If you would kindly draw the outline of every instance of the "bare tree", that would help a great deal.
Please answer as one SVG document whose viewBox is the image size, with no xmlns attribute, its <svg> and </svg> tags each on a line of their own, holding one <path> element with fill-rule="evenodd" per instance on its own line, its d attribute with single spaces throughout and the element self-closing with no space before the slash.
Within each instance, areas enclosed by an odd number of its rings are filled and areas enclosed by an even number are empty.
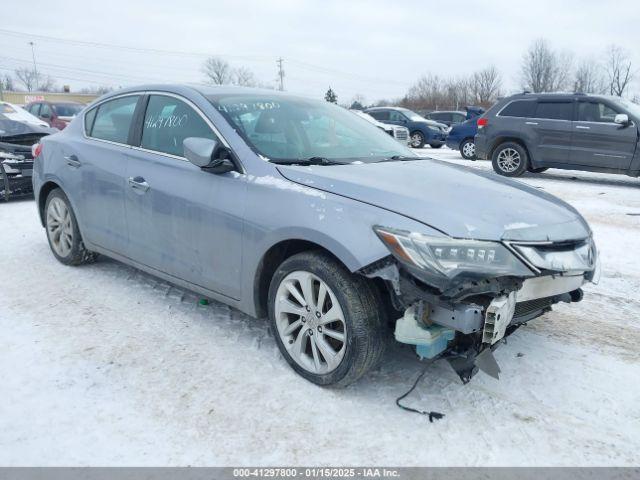
<svg viewBox="0 0 640 480">
<path fill-rule="evenodd" d="M 528 50 L 524 55 L 522 61 L 521 74 L 523 87 L 537 93 L 540 92 L 550 92 L 562 90 L 568 87 L 572 62 L 572 56 L 568 53 L 560 53 L 552 50 L 544 39 L 538 39 L 532 43 Z"/>
<path fill-rule="evenodd" d="M 469 82 L 471 95 L 473 96 L 473 103 L 485 106 L 489 106 L 496 100 L 500 93 L 500 89 L 502 84 L 501 75 L 495 66 L 492 66 L 476 72 L 472 75 Z"/>
<path fill-rule="evenodd" d="M 28 91 L 42 91 L 46 92 L 54 90 L 56 84 L 55 79 L 48 75 L 39 74 L 35 69 L 24 67 L 15 70 L 15 75 Z"/>
<path fill-rule="evenodd" d="M 228 62 L 218 57 L 209 57 L 204 63 L 202 70 L 208 82 L 212 84 L 219 85 L 227 84 L 231 83 L 232 77 L 232 73 L 231 68 Z"/>
<path fill-rule="evenodd" d="M 622 96 L 627 89 L 635 74 L 631 70 L 632 65 L 628 53 L 623 49 L 616 45 L 610 45 L 606 51 L 606 70 L 608 81 L 608 90 L 611 95 Z"/>
<path fill-rule="evenodd" d="M 37 90 L 37 72 L 33 69 L 23 67 L 15 70 L 15 75 L 20 83 L 21 82 L 28 91 L 32 91 Z"/>
<path fill-rule="evenodd" d="M 3 79 L 0 79 L 0 86 L 2 89 L 11 91 L 15 89 L 14 81 L 13 77 L 9 74 L 6 74 Z"/>
<path fill-rule="evenodd" d="M 245 67 L 240 67 L 233 70 L 231 75 L 232 79 L 231 78 L 232 83 L 236 85 L 243 86 L 252 87 L 257 86 L 257 81 L 252 71 Z"/>
<path fill-rule="evenodd" d="M 594 59 L 585 59 L 580 62 L 575 71 L 574 78 L 574 91 L 576 92 L 601 94 L 606 92 L 607 88 L 606 81 L 603 75 L 602 67 Z"/>
</svg>

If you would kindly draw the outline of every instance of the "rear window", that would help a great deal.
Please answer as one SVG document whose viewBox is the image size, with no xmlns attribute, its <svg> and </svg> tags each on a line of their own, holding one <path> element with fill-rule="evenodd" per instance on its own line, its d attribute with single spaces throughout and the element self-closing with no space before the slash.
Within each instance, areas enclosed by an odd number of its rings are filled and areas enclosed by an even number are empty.
<svg viewBox="0 0 640 480">
<path fill-rule="evenodd" d="M 118 143 L 127 143 L 129 131 L 132 121 L 136 105 L 139 97 L 137 96 L 128 96 L 119 98 L 102 103 L 98 108 L 91 129 L 87 132 L 90 137 Z M 85 118 L 85 122 L 88 116 L 90 119 L 92 114 L 90 111 Z"/>
<path fill-rule="evenodd" d="M 514 101 L 509 104 L 500 112 L 499 116 L 522 117 L 532 117 L 534 113 L 536 103 L 533 101 L 518 100 L 520 101 Z"/>
<path fill-rule="evenodd" d="M 564 120 L 572 120 L 573 103 L 569 102 L 540 102 L 537 106 L 535 116 L 535 118 L 543 119 Z"/>
<path fill-rule="evenodd" d="M 376 111 L 368 112 L 371 116 L 380 121 L 389 120 L 389 111 L 381 110 L 383 111 Z"/>
<path fill-rule="evenodd" d="M 73 104 L 53 104 L 53 109 L 57 116 L 62 117 L 72 117 L 78 114 L 82 110 L 82 106 Z"/>
</svg>

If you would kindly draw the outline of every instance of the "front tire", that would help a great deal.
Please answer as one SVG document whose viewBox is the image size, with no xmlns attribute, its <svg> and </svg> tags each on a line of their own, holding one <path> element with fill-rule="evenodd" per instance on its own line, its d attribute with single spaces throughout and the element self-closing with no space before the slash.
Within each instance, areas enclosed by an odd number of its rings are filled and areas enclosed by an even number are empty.
<svg viewBox="0 0 640 480">
<path fill-rule="evenodd" d="M 541 173 L 546 171 L 547 169 L 548 171 L 548 167 L 541 167 L 539 168 L 529 168 L 529 172 L 534 173 Z"/>
<path fill-rule="evenodd" d="M 525 149 L 520 144 L 513 142 L 505 142 L 497 147 L 494 151 L 492 157 L 492 165 L 495 172 L 501 175 L 509 177 L 515 177 L 520 176 L 527 171 L 529 166 L 528 155 Z"/>
<path fill-rule="evenodd" d="M 277 345 L 288 363 L 299 375 L 312 382 L 323 386 L 344 387 L 356 381 L 380 361 L 384 351 L 384 326 L 383 308 L 378 299 L 371 284 L 364 278 L 353 274 L 328 254 L 317 250 L 294 255 L 282 263 L 273 276 L 268 294 L 268 309 L 271 326 Z"/>
<path fill-rule="evenodd" d="M 66 265 L 79 265 L 92 262 L 96 259 L 96 254 L 87 250 L 82 240 L 75 215 L 68 199 L 61 189 L 57 188 L 49 193 L 45 205 L 45 225 L 48 241 L 52 252 L 57 260 Z"/>
<path fill-rule="evenodd" d="M 465 139 L 460 145 L 459 149 L 462 157 L 466 160 L 476 160 L 475 144 L 473 139 Z"/>
<path fill-rule="evenodd" d="M 419 131 L 415 131 L 411 133 L 410 147 L 415 148 L 423 148 L 425 144 L 425 139 L 424 134 L 423 134 Z"/>
<path fill-rule="evenodd" d="M 442 147 L 444 145 L 442 144 L 430 144 L 430 146 L 431 148 L 438 149 Z"/>
</svg>

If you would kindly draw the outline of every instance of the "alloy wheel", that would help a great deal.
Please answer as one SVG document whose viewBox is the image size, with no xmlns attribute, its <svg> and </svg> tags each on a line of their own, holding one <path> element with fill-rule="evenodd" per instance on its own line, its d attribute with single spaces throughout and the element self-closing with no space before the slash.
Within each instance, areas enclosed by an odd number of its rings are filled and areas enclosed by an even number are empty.
<svg viewBox="0 0 640 480">
<path fill-rule="evenodd" d="M 47 231 L 51 244 L 55 252 L 61 257 L 66 257 L 71 252 L 73 244 L 73 230 L 71 214 L 69 209 L 63 200 L 57 197 L 53 197 L 48 206 L 46 219 Z"/>
<path fill-rule="evenodd" d="M 475 144 L 472 142 L 468 142 L 463 145 L 463 152 L 466 157 L 472 158 L 475 154 Z"/>
<path fill-rule="evenodd" d="M 334 293 L 324 281 L 312 273 L 304 271 L 294 271 L 285 277 L 279 285 L 275 299 L 275 317 L 279 338 L 293 360 L 307 371 L 316 374 L 325 374 L 333 371 L 340 365 L 345 353 L 347 343 L 347 330 L 343 311 Z"/>
<path fill-rule="evenodd" d="M 499 152 L 497 159 L 497 164 L 501 170 L 507 173 L 511 173 L 517 170 L 521 163 L 521 157 L 517 150 L 510 148 L 505 148 Z"/>
<path fill-rule="evenodd" d="M 419 148 L 420 146 L 423 142 L 423 138 L 421 134 L 419 133 L 414 133 L 411 137 L 411 146 L 414 148 Z"/>
</svg>

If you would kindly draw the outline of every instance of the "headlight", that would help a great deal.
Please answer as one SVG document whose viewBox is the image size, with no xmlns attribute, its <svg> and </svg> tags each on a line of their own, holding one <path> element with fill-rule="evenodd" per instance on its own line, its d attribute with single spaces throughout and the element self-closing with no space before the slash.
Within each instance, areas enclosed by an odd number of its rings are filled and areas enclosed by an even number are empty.
<svg viewBox="0 0 640 480">
<path fill-rule="evenodd" d="M 440 129 L 437 127 L 431 126 L 427 126 L 428 129 L 434 132 L 439 133 L 440 133 Z"/>
<path fill-rule="evenodd" d="M 396 230 L 377 226 L 373 229 L 395 257 L 406 265 L 439 274 L 451 278 L 461 273 L 477 273 L 492 276 L 503 276 L 507 275 L 524 276 L 531 276 L 532 272 L 503 245 L 496 242 L 456 239 L 445 237 L 434 237 L 421 234 Z"/>
</svg>

